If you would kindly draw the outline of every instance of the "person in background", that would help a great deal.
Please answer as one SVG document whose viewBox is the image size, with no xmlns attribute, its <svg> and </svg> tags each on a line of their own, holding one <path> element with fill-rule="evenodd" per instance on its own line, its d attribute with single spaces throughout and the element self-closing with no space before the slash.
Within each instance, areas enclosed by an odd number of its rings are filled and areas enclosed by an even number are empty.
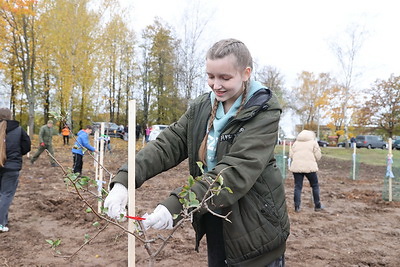
<svg viewBox="0 0 400 267">
<path fill-rule="evenodd" d="M 31 141 L 24 129 L 19 126 L 19 122 L 11 119 L 11 110 L 6 108 L 0 108 L 0 140 L 5 140 L 0 143 L 0 232 L 5 232 L 9 231 L 8 222 L 8 214 L 9 208 L 13 200 L 19 181 L 19 173 L 22 168 L 22 163 L 23 161 L 22 156 L 28 153 L 31 149 Z"/>
<path fill-rule="evenodd" d="M 136 124 L 136 133 L 135 131 L 136 137 L 136 141 L 138 141 L 140 137 L 140 135 L 142 131 L 141 125 L 140 124 Z"/>
<path fill-rule="evenodd" d="M 284 254 L 289 233 L 289 220 L 286 207 L 284 185 L 281 174 L 274 157 L 274 149 L 277 142 L 281 110 L 278 100 L 271 90 L 256 81 L 250 79 L 252 70 L 252 57 L 243 42 L 235 39 L 225 39 L 214 44 L 209 50 L 206 56 L 206 70 L 211 91 L 198 97 L 179 120 L 160 133 L 156 140 L 149 143 L 136 155 L 136 187 L 140 187 L 145 181 L 179 164 L 189 157 L 190 174 L 194 177 L 202 176 L 202 172 L 197 162 L 201 161 L 204 165 L 205 177 L 210 180 L 201 180 L 195 183 L 191 189 L 199 202 L 208 195 L 209 182 L 217 177 L 221 172 L 224 179 L 224 186 L 229 187 L 232 191 L 223 190 L 208 202 L 208 209 L 204 208 L 193 214 L 192 223 L 196 233 L 196 251 L 202 238 L 206 235 L 208 258 L 208 266 L 241 266 L 248 267 L 261 266 L 285 266 Z M 144 228 L 170 229 L 180 220 L 180 216 L 174 219 L 172 214 L 180 214 L 183 210 L 179 195 L 180 189 L 176 189 L 143 221 Z M 124 214 L 128 196 L 128 182 L 127 163 L 120 169 L 110 185 L 111 190 L 104 203 L 110 217 L 117 218 Z M 229 222 L 213 214 L 212 212 L 222 215 L 229 215 Z"/>
<path fill-rule="evenodd" d="M 42 126 L 40 129 L 39 134 L 39 147 L 37 151 L 31 159 L 30 161 L 32 165 L 33 164 L 43 152 L 47 149 L 52 156 L 54 156 L 53 143 L 52 145 L 53 131 L 53 122 L 52 120 L 48 120 L 47 124 Z M 50 162 L 52 167 L 57 167 L 56 163 L 52 157 L 50 157 Z"/>
<path fill-rule="evenodd" d="M 111 139 L 109 135 L 105 135 L 103 136 L 104 140 L 104 151 L 106 151 L 106 150 L 110 153 L 112 153 L 111 148 Z"/>
<path fill-rule="evenodd" d="M 128 131 L 129 129 L 127 124 L 124 128 L 124 141 L 128 141 L 129 137 L 129 132 Z"/>
<path fill-rule="evenodd" d="M 80 130 L 77 135 L 77 139 L 72 149 L 73 159 L 73 172 L 76 173 L 82 174 L 83 162 L 83 156 L 87 150 L 94 152 L 96 152 L 96 149 L 90 145 L 89 140 L 89 136 L 92 132 L 92 126 L 88 125 L 87 125 L 85 129 Z"/>
<path fill-rule="evenodd" d="M 125 129 L 124 125 L 119 125 L 117 130 L 116 135 L 117 133 L 119 138 L 124 140 L 124 136 L 125 134 L 124 129 Z"/>
<path fill-rule="evenodd" d="M 149 137 L 151 130 L 151 128 L 147 125 L 146 124 L 145 135 L 145 142 L 148 143 L 149 141 Z"/>
<path fill-rule="evenodd" d="M 64 145 L 69 145 L 70 130 L 68 126 L 69 125 L 65 125 L 61 132 L 63 137 L 63 141 Z"/>
<path fill-rule="evenodd" d="M 350 141 L 351 143 L 351 148 L 355 148 L 353 147 L 356 146 L 356 138 L 355 137 L 351 137 Z"/>
<path fill-rule="evenodd" d="M 312 188 L 314 207 L 314 211 L 319 211 L 324 208 L 320 201 L 320 192 L 317 173 L 318 169 L 317 161 L 321 159 L 321 151 L 316 139 L 314 131 L 304 130 L 299 133 L 294 144 L 290 147 L 289 156 L 291 163 L 288 169 L 293 172 L 295 185 L 294 188 L 294 203 L 296 212 L 300 212 L 301 200 L 301 196 L 304 176 L 307 178 Z"/>
</svg>

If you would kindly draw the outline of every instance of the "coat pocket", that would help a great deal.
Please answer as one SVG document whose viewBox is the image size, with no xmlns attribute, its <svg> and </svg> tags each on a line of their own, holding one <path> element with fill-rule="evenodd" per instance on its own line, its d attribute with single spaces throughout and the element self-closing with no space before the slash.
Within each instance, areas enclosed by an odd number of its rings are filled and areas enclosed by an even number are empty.
<svg viewBox="0 0 400 267">
<path fill-rule="evenodd" d="M 250 190 L 252 194 L 250 194 L 255 205 L 259 210 L 260 212 L 273 226 L 278 227 L 279 225 L 279 218 L 278 213 L 272 201 L 267 196 L 263 196 L 259 194 L 256 190 L 252 189 Z"/>
</svg>

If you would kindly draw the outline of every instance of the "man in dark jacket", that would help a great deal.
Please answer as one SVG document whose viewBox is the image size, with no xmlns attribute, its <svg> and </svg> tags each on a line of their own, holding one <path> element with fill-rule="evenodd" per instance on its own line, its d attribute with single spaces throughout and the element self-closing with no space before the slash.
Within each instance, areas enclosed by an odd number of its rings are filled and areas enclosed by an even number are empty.
<svg viewBox="0 0 400 267">
<path fill-rule="evenodd" d="M 50 153 L 50 154 L 54 156 L 53 143 L 52 145 L 53 129 L 53 121 L 49 120 L 46 125 L 44 125 L 40 128 L 39 135 L 39 147 L 37 151 L 31 159 L 31 164 L 35 164 L 34 163 L 43 152 L 47 149 Z M 50 157 L 50 162 L 52 167 L 56 167 L 56 164 L 53 158 Z"/>
<path fill-rule="evenodd" d="M 19 126 L 19 122 L 11 120 L 11 113 L 10 109 L 0 108 L 0 139 L 5 140 L 4 144 L 0 144 L 0 220 L 0 232 L 6 232 L 9 230 L 7 226 L 8 222 L 8 211 L 11 204 L 18 185 L 19 172 L 22 167 L 22 156 L 28 153 L 31 148 L 31 142 L 29 137 L 25 131 Z"/>
</svg>

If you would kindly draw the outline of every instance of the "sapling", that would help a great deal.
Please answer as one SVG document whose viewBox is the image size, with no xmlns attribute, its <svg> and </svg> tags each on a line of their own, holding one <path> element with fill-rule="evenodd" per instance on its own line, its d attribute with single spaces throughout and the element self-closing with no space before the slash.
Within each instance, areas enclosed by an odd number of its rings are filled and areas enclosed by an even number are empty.
<svg viewBox="0 0 400 267">
<path fill-rule="evenodd" d="M 182 188 L 178 196 L 183 208 L 180 214 L 173 214 L 174 219 L 181 215 L 181 220 L 174 226 L 172 230 L 168 232 L 168 236 L 164 237 L 158 234 L 156 237 L 152 237 L 144 227 L 140 217 L 131 217 L 121 214 L 118 220 L 108 218 L 105 214 L 107 213 L 107 208 L 102 207 L 98 213 L 93 207 L 90 200 L 85 196 L 88 195 L 104 203 L 102 196 L 107 196 L 108 192 L 103 188 L 101 189 L 102 195 L 98 196 L 93 189 L 98 187 L 97 181 L 86 176 L 80 176 L 79 174 L 73 173 L 71 169 L 65 169 L 57 160 L 54 156 L 49 153 L 47 154 L 54 159 L 61 168 L 64 174 L 64 181 L 67 187 L 74 190 L 87 207 L 85 212 L 95 214 L 100 220 L 91 224 L 100 230 L 92 237 L 85 233 L 84 242 L 75 252 L 68 256 L 62 256 L 70 259 L 76 255 L 82 248 L 93 240 L 111 224 L 119 228 L 124 232 L 132 235 L 143 244 L 149 256 L 149 266 L 155 266 L 156 258 L 165 247 L 177 229 L 184 223 L 192 220 L 192 215 L 200 209 L 205 209 L 212 214 L 230 222 L 228 216 L 231 214 L 221 215 L 212 211 L 209 207 L 209 203 L 212 203 L 213 198 L 221 193 L 222 190 L 226 190 L 232 194 L 232 190 L 224 185 L 224 179 L 222 175 L 224 169 L 213 179 L 204 174 L 203 164 L 199 162 L 197 164 L 201 171 L 202 175 L 198 177 L 189 176 L 186 183 Z M 200 181 L 204 181 L 208 184 L 208 188 L 203 198 L 200 200 L 192 190 L 193 186 Z M 120 223 L 127 217 L 135 220 L 135 229 L 132 233 Z M 50 240 L 45 240 L 54 248 L 58 246 L 61 242 L 59 238 L 59 242 Z M 153 248 L 152 245 L 156 243 L 161 240 L 161 244 Z M 102 164 L 98 163 L 100 167 L 106 170 Z M 102 222 L 105 222 L 105 226 L 101 227 Z M 58 250 L 57 254 L 61 254 Z M 111 177 L 113 175 L 109 172 Z"/>
<path fill-rule="evenodd" d="M 90 213 L 94 213 L 100 220 L 100 222 L 96 221 L 93 226 L 99 228 L 102 221 L 107 223 L 93 237 L 89 237 L 89 235 L 85 235 L 85 240 L 81 247 L 69 256 L 62 256 L 70 259 L 76 255 L 84 246 L 88 244 L 94 239 L 111 224 L 121 229 L 123 232 L 134 235 L 136 239 L 142 242 L 149 256 L 149 266 L 154 266 L 157 257 L 167 244 L 175 232 L 184 223 L 192 220 L 192 215 L 200 209 L 204 208 L 213 215 L 217 216 L 229 221 L 228 217 L 230 213 L 226 215 L 221 215 L 212 211 L 207 204 L 212 200 L 214 196 L 219 195 L 222 190 L 227 190 L 230 194 L 233 191 L 228 187 L 224 186 L 224 180 L 222 173 L 225 169 L 220 172 L 215 179 L 204 175 L 202 163 L 197 164 L 202 171 L 203 175 L 195 178 L 191 176 L 188 177 L 187 182 L 182 188 L 178 195 L 183 208 L 180 214 L 173 214 L 174 219 L 181 215 L 182 218 L 165 237 L 159 234 L 155 237 L 150 236 L 147 230 L 144 228 L 140 217 L 132 217 L 135 221 L 136 226 L 134 232 L 130 232 L 127 228 L 120 224 L 122 218 L 129 217 L 122 214 L 119 220 L 110 219 L 106 216 L 107 208 L 102 208 L 100 214 L 94 209 L 90 201 L 83 195 L 88 194 L 93 198 L 99 197 L 89 189 L 97 187 L 94 179 L 85 176 L 79 177 L 78 175 L 71 173 L 71 169 L 65 170 L 55 157 L 54 159 L 64 172 L 65 181 L 67 188 L 73 188 L 79 197 L 87 206 L 85 212 Z M 192 187 L 199 181 L 207 181 L 208 189 L 202 200 L 198 200 L 196 194 L 192 191 Z M 162 241 L 157 247 L 153 247 L 158 241 Z M 104 189 L 105 196 L 109 193 Z"/>
<path fill-rule="evenodd" d="M 60 251 L 56 249 L 61 243 L 61 239 L 51 240 L 53 239 L 47 239 L 46 242 L 51 245 L 51 247 L 57 254 L 61 254 L 61 252 Z"/>
</svg>

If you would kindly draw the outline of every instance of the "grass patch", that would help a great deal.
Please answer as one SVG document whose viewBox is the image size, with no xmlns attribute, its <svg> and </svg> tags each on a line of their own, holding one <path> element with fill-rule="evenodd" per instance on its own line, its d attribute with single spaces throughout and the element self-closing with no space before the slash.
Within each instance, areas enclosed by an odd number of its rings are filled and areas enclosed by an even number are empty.
<svg viewBox="0 0 400 267">
<path fill-rule="evenodd" d="M 356 151 L 357 160 L 362 163 L 370 165 L 382 166 L 386 166 L 387 156 L 389 152 L 388 150 L 359 148 Z M 346 149 L 344 148 L 330 147 L 325 148 L 321 147 L 322 155 L 323 156 L 345 160 L 352 161 L 353 148 Z M 392 153 L 393 154 L 394 166 L 400 167 L 400 150 L 393 150 Z M 275 147 L 275 153 L 279 154 L 283 154 L 283 146 L 280 145 Z M 288 154 L 289 148 L 287 145 L 285 149 L 286 154 Z"/>
</svg>

